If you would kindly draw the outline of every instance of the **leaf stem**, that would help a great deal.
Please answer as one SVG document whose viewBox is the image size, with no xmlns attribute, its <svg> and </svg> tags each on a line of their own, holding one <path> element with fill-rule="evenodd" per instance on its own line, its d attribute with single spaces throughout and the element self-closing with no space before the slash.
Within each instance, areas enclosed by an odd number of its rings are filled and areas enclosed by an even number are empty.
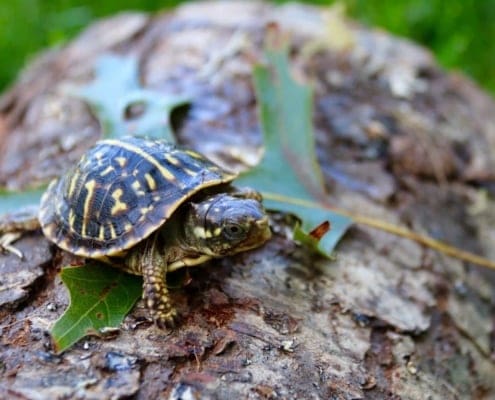
<svg viewBox="0 0 495 400">
<path fill-rule="evenodd" d="M 290 203 L 303 207 L 316 208 L 322 209 L 334 212 L 350 218 L 356 223 L 371 227 L 403 237 L 410 239 L 425 246 L 463 261 L 469 262 L 475 264 L 491 269 L 495 270 L 495 262 L 467 251 L 462 250 L 456 247 L 422 234 L 413 231 L 407 228 L 402 227 L 374 218 L 356 214 L 346 210 L 326 204 L 317 203 L 310 200 L 292 198 L 274 193 L 269 193 L 263 192 L 262 194 L 265 199 Z"/>
</svg>

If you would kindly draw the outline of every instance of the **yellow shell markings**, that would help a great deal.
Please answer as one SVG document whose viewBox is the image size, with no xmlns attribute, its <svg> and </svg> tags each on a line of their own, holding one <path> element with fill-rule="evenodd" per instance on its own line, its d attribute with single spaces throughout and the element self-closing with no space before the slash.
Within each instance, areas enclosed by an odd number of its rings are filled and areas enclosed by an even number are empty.
<svg viewBox="0 0 495 400">
<path fill-rule="evenodd" d="M 116 238 L 117 235 L 115 229 L 114 225 L 111 223 L 108 224 L 110 228 L 110 233 L 112 238 Z"/>
<path fill-rule="evenodd" d="M 92 156 L 97 160 L 99 166 L 100 164 L 101 166 L 101 161 L 104 159 L 105 155 L 105 154 L 102 150 L 98 151 Z M 90 160 L 86 160 L 86 156 L 84 156 L 81 160 L 80 162 L 90 162 Z"/>
<path fill-rule="evenodd" d="M 99 235 L 98 238 L 100 241 L 104 241 L 105 237 L 105 227 L 104 225 L 100 225 L 99 231 Z"/>
<path fill-rule="evenodd" d="M 140 181 L 136 179 L 133 182 L 131 185 L 132 189 L 133 189 L 137 196 L 145 196 L 146 194 L 146 193 L 143 189 L 142 191 L 142 186 Z"/>
<path fill-rule="evenodd" d="M 116 140 L 106 140 L 105 143 L 119 147 L 127 150 L 138 155 L 147 161 L 155 167 L 164 177 L 168 181 L 175 181 L 175 176 L 161 164 L 153 157 L 147 153 L 137 146 L 124 142 Z M 117 159 L 122 157 L 118 157 L 115 159 L 119 162 Z M 126 161 L 128 160 L 124 158 Z"/>
<path fill-rule="evenodd" d="M 69 198 L 73 198 L 77 182 L 79 179 L 80 175 L 78 171 L 74 171 L 73 176 L 72 176 L 69 184 L 68 195 Z"/>
<path fill-rule="evenodd" d="M 53 238 L 54 230 L 54 226 L 55 225 L 51 224 L 43 227 L 43 231 L 44 235 L 45 235 L 50 238 Z"/>
<path fill-rule="evenodd" d="M 124 168 L 126 166 L 127 162 L 127 158 L 125 157 L 119 156 L 121 157 L 116 157 L 115 159 L 121 168 Z"/>
<path fill-rule="evenodd" d="M 145 172 L 144 177 L 151 191 L 156 190 L 156 182 L 152 176 L 148 173 L 146 173 Z"/>
<path fill-rule="evenodd" d="M 69 209 L 69 225 L 73 230 L 73 228 L 75 224 L 76 215 L 73 209 Z"/>
<path fill-rule="evenodd" d="M 198 173 L 188 168 L 183 168 L 183 171 L 188 175 L 192 177 L 196 176 L 197 174 Z"/>
<path fill-rule="evenodd" d="M 112 166 L 108 166 L 105 170 L 101 172 L 101 176 L 105 176 L 114 171 L 115 170 Z"/>
<path fill-rule="evenodd" d="M 89 215 L 89 210 L 92 198 L 94 194 L 96 186 L 96 180 L 92 179 L 94 180 L 90 180 L 84 185 L 87 192 L 87 193 L 86 197 L 84 201 L 84 214 L 85 218 L 83 218 L 81 234 L 83 237 L 87 237 L 87 218 L 90 214 Z"/>
<path fill-rule="evenodd" d="M 120 188 L 113 190 L 111 196 L 114 200 L 114 204 L 111 209 L 111 215 L 116 215 L 121 212 L 125 211 L 129 208 L 125 202 L 121 201 L 121 198 L 123 194 L 123 190 Z"/>
<path fill-rule="evenodd" d="M 150 205 L 146 207 L 142 207 L 140 210 L 141 214 L 144 215 L 145 215 L 152 211 L 154 208 L 153 204 L 150 204 Z"/>
<path fill-rule="evenodd" d="M 167 161 L 171 164 L 177 166 L 181 165 L 180 164 L 180 161 L 175 157 L 169 154 L 165 154 L 164 156 Z"/>
<path fill-rule="evenodd" d="M 56 244 L 61 248 L 71 252 L 71 244 L 68 238 L 66 237 L 60 241 Z"/>
<path fill-rule="evenodd" d="M 41 205 L 39 213 L 39 219 L 41 223 L 42 230 L 46 237 L 50 238 L 54 238 L 54 225 L 52 218 L 53 211 L 51 212 L 48 211 L 53 210 L 46 206 L 47 202 L 51 202 L 53 205 L 54 191 L 54 187 L 58 184 L 59 180 L 52 180 L 44 194 L 42 196 L 41 201 Z M 58 212 L 57 201 L 54 206 L 56 214 Z M 48 217 L 51 220 L 46 221 Z"/>
<path fill-rule="evenodd" d="M 194 158 L 199 159 L 203 159 L 203 157 L 198 153 L 194 151 L 190 150 L 184 150 L 185 153 Z"/>
</svg>

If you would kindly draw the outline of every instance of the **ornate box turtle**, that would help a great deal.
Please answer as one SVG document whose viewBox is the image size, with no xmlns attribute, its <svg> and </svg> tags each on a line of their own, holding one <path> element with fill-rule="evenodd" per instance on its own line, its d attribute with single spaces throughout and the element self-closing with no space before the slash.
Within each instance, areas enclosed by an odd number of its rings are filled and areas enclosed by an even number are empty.
<svg viewBox="0 0 495 400">
<path fill-rule="evenodd" d="M 61 248 L 77 255 L 97 259 L 143 277 L 143 297 L 157 326 L 173 325 L 177 313 L 170 300 L 166 282 L 167 273 L 182 267 L 200 264 L 212 258 L 235 254 L 261 245 L 271 237 L 268 219 L 257 192 L 237 189 L 229 184 L 237 176 L 222 169 L 198 153 L 176 147 L 166 142 L 130 137 L 117 140 L 102 140 L 85 153 L 75 167 L 49 185 L 41 200 L 39 219 L 44 235 Z"/>
</svg>

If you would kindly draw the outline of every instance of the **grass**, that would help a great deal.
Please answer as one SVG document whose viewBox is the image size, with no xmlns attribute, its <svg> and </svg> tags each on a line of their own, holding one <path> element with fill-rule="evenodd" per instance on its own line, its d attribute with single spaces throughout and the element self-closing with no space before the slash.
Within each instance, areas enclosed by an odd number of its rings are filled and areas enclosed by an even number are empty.
<svg viewBox="0 0 495 400">
<path fill-rule="evenodd" d="M 440 63 L 446 68 L 462 70 L 473 78 L 483 87 L 495 95 L 495 75 L 493 71 L 495 64 L 495 0 L 451 0 L 447 2 L 443 0 L 405 0 L 397 1 L 353 0 L 349 2 L 351 14 L 367 25 L 380 26 L 396 34 L 409 38 L 430 48 L 434 53 Z"/>
<path fill-rule="evenodd" d="M 461 70 L 471 76 L 483 87 L 495 95 L 495 76 L 492 72 L 495 60 L 495 0 L 416 0 L 344 0 L 350 15 L 368 26 L 376 26 L 402 36 L 407 37 L 432 49 L 440 63 L 447 68 Z M 87 1 L 73 0 L 0 0 L 0 49 L 2 56 L 0 67 L 0 91 L 13 81 L 21 68 L 29 62 L 33 55 L 47 47 L 59 45 L 69 40 L 94 20 L 123 10 L 121 0 L 91 0 Z M 126 9 L 149 11 L 157 11 L 172 7 L 182 2 L 177 0 L 127 0 Z M 334 1 L 309 1 L 321 5 L 328 5 Z"/>
</svg>

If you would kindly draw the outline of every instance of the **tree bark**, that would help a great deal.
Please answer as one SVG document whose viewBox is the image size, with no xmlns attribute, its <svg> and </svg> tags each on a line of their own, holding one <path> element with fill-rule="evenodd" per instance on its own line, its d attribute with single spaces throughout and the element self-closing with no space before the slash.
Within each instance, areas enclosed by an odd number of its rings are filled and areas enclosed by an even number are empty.
<svg viewBox="0 0 495 400">
<path fill-rule="evenodd" d="M 112 338 L 89 337 L 59 356 L 53 354 L 47 331 L 68 305 L 68 295 L 56 272 L 72 258 L 51 246 L 39 233 L 25 235 L 17 244 L 27 257 L 23 262 L 14 255 L 0 255 L 1 397 L 25 399 L 83 398 L 92 399 L 122 398 L 301 399 L 420 399 L 495 398 L 493 273 L 435 252 L 406 239 L 359 225 L 352 228 L 337 248 L 336 260 L 322 259 L 290 240 L 282 218 L 273 217 L 274 238 L 263 248 L 191 270 L 192 284 L 172 293 L 182 319 L 172 333 L 161 332 L 143 319 L 144 312 L 140 303 Z M 349 210 L 413 229 L 495 260 L 495 104 L 464 76 L 444 72 L 425 49 L 382 32 L 366 29 L 344 19 L 337 12 L 296 5 L 275 6 L 256 2 L 216 2 L 185 5 L 170 13 L 154 16 L 135 13 L 122 14 L 96 23 L 64 47 L 44 53 L 28 67 L 0 101 L 0 184 L 13 190 L 49 180 L 73 164 L 100 135 L 99 125 L 84 102 L 68 95 L 68 86 L 90 82 L 96 59 L 109 52 L 138 57 L 143 86 L 165 94 L 188 94 L 193 102 L 177 130 L 180 142 L 229 167 L 241 168 L 257 157 L 261 137 L 251 78 L 252 63 L 261 60 L 266 28 L 274 25 L 290 38 L 291 59 L 294 75 L 314 86 L 318 154 L 332 203 Z"/>
</svg>

